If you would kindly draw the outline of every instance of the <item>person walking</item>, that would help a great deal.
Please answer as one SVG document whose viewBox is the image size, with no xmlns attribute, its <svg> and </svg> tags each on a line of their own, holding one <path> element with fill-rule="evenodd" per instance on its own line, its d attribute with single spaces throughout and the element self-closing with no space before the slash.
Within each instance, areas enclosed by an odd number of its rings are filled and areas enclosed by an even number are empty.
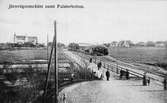
<svg viewBox="0 0 167 103">
<path fill-rule="evenodd" d="M 143 86 L 147 86 L 146 73 L 146 71 L 143 76 Z"/>
<path fill-rule="evenodd" d="M 71 73 L 71 82 L 73 82 L 74 78 L 75 74 L 74 76 L 74 73 Z"/>
<path fill-rule="evenodd" d="M 121 68 L 120 73 L 120 79 L 122 79 L 123 73 L 124 72 Z"/>
<path fill-rule="evenodd" d="M 104 79 L 105 71 L 104 73 L 104 68 L 102 68 L 102 63 L 100 61 L 97 65 L 98 71 L 97 69 L 98 73 L 98 78 L 102 80 Z"/>
<path fill-rule="evenodd" d="M 129 71 L 130 70 L 126 69 L 126 78 L 128 81 L 129 77 Z"/>
<path fill-rule="evenodd" d="M 96 72 L 98 69 L 97 70 L 97 66 L 94 62 L 93 64 L 93 61 L 91 57 L 89 61 L 88 67 L 87 67 L 90 72 L 90 79 L 94 79 L 95 76 L 96 78 Z"/>
<path fill-rule="evenodd" d="M 102 65 L 101 61 L 97 64 L 98 70 L 100 69 Z"/>
<path fill-rule="evenodd" d="M 148 86 L 150 85 L 150 78 L 149 76 L 147 80 Z"/>
<path fill-rule="evenodd" d="M 63 103 L 66 103 L 66 94 L 64 92 L 63 96 L 62 100 L 63 98 Z"/>
<path fill-rule="evenodd" d="M 164 90 L 167 90 L 167 79 L 165 78 L 163 82 L 164 86 Z"/>
<path fill-rule="evenodd" d="M 109 81 L 110 75 L 110 73 L 108 69 L 107 68 L 106 75 L 107 81 Z"/>
</svg>

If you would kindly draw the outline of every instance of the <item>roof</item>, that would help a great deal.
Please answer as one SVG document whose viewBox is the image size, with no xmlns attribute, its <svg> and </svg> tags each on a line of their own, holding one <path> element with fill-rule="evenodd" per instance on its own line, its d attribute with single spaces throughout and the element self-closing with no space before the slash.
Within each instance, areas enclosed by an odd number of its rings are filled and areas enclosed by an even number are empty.
<svg viewBox="0 0 167 103">
<path fill-rule="evenodd" d="M 93 46 L 93 44 L 87 43 L 78 43 L 80 47 L 81 46 L 82 47 L 86 47 Z"/>
</svg>

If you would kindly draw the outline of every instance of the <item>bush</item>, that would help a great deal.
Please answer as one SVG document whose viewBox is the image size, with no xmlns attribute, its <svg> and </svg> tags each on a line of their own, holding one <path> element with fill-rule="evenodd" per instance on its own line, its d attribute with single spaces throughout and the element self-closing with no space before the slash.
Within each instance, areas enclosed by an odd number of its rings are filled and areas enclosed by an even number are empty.
<svg viewBox="0 0 167 103">
<path fill-rule="evenodd" d="M 71 43 L 68 45 L 69 49 L 70 50 L 74 50 L 75 51 L 79 50 L 79 44 L 75 43 Z"/>
</svg>

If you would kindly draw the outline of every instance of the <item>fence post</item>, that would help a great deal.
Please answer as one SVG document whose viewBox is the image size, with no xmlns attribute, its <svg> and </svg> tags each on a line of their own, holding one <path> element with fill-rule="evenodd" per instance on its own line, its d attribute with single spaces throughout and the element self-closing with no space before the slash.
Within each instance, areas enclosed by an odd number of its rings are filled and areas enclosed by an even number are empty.
<svg viewBox="0 0 167 103">
<path fill-rule="evenodd" d="M 116 72 L 118 74 L 119 74 L 118 65 L 117 63 Z"/>
<path fill-rule="evenodd" d="M 104 62 L 104 69 L 106 67 Z"/>
<path fill-rule="evenodd" d="M 110 65 L 109 63 L 108 67 L 112 72 L 113 70 L 113 69 Z"/>
<path fill-rule="evenodd" d="M 114 67 L 111 65 L 109 65 L 109 69 L 110 67 L 113 72 L 114 72 Z"/>
<path fill-rule="evenodd" d="M 150 77 L 148 77 L 148 78 L 147 82 L 149 87 L 150 84 Z"/>
<path fill-rule="evenodd" d="M 165 77 L 163 82 L 164 86 L 164 90 L 167 90 L 167 81 Z"/>
<path fill-rule="evenodd" d="M 129 71 L 130 70 L 126 69 L 126 79 L 129 79 Z"/>
<path fill-rule="evenodd" d="M 147 73 L 144 73 L 143 78 L 143 86 L 146 86 L 147 85 L 146 74 Z"/>
</svg>

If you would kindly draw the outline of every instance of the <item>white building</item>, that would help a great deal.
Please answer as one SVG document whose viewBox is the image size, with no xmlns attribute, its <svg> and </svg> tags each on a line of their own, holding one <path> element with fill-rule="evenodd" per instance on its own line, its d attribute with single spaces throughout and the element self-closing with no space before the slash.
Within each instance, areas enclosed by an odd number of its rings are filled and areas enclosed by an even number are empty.
<svg viewBox="0 0 167 103">
<path fill-rule="evenodd" d="M 114 41 L 110 44 L 110 47 L 118 47 L 118 42 Z"/>
<path fill-rule="evenodd" d="M 166 46 L 165 43 L 161 42 L 159 42 L 154 45 L 157 47 L 165 47 Z"/>
<path fill-rule="evenodd" d="M 25 43 L 30 43 L 37 44 L 38 42 L 38 38 L 35 36 L 30 36 L 18 35 L 14 34 L 14 43 L 24 44 Z"/>
<path fill-rule="evenodd" d="M 129 48 L 130 46 L 130 42 L 128 41 L 121 41 L 118 43 L 118 47 L 125 47 Z"/>
</svg>

